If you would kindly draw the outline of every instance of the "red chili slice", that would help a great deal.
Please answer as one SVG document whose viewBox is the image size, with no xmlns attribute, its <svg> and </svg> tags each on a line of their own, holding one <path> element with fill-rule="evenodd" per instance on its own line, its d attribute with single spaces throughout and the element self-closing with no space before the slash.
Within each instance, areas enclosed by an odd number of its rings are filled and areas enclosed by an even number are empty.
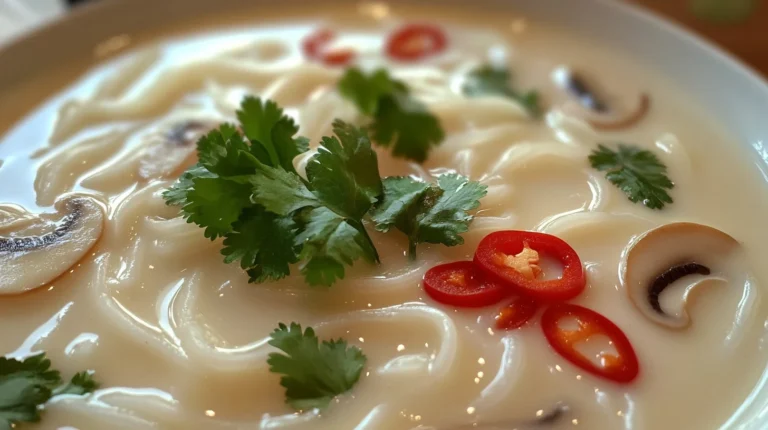
<svg viewBox="0 0 768 430">
<path fill-rule="evenodd" d="M 342 66 L 351 62 L 355 58 L 355 53 L 352 49 L 326 50 L 327 46 L 336 38 L 336 33 L 328 29 L 320 29 L 303 39 L 301 43 L 303 54 L 309 59 L 321 62 L 330 66 Z"/>
<path fill-rule="evenodd" d="M 436 266 L 430 269 L 425 273 L 423 281 L 424 288 L 428 295 L 440 303 L 463 307 L 481 307 L 490 305 L 500 302 L 507 294 L 507 290 L 498 283 L 485 279 L 475 266 L 472 261 L 460 261 Z"/>
<path fill-rule="evenodd" d="M 303 39 L 301 43 L 304 55 L 311 58 L 315 58 L 320 53 L 322 48 L 333 40 L 336 36 L 334 32 L 328 29 L 319 29 Z"/>
<path fill-rule="evenodd" d="M 639 372 L 639 365 L 637 357 L 631 343 L 621 329 L 608 319 L 600 314 L 587 308 L 571 304 L 556 304 L 545 310 L 541 320 L 541 325 L 545 336 L 552 347 L 556 352 L 575 365 L 592 374 L 620 383 L 628 383 L 634 380 Z M 603 366 L 599 366 L 575 349 L 577 344 L 595 335 L 603 335 L 607 336 L 618 355 L 602 353 L 600 358 Z M 567 330 L 560 327 L 559 323 L 568 318 L 575 318 L 578 322 L 578 330 Z"/>
<path fill-rule="evenodd" d="M 581 261 L 575 251 L 564 241 L 554 236 L 542 233 L 523 231 L 499 231 L 487 235 L 480 243 L 474 257 L 474 261 L 480 270 L 490 277 L 512 288 L 516 292 L 540 301 L 563 301 L 574 298 L 585 289 L 586 280 Z M 518 260 L 528 257 L 528 251 L 538 260 L 537 253 L 542 253 L 560 261 L 563 267 L 562 276 L 557 279 L 543 280 L 535 279 L 540 269 L 534 264 L 520 265 Z"/>
<path fill-rule="evenodd" d="M 436 26 L 421 24 L 410 24 L 402 27 L 389 36 L 385 49 L 387 55 L 394 59 L 401 61 L 417 61 L 429 56 L 437 54 L 443 51 L 447 44 L 447 38 L 442 29 Z"/>
<path fill-rule="evenodd" d="M 533 300 L 524 296 L 517 296 L 513 301 L 506 306 L 500 309 L 496 317 L 496 327 L 499 329 L 509 330 L 519 328 L 533 317 L 538 309 L 538 304 Z"/>
<path fill-rule="evenodd" d="M 323 63 L 329 66 L 343 66 L 349 64 L 353 60 L 355 56 L 355 52 L 350 49 L 345 49 L 341 50 L 330 51 L 324 54 L 321 59 Z"/>
</svg>

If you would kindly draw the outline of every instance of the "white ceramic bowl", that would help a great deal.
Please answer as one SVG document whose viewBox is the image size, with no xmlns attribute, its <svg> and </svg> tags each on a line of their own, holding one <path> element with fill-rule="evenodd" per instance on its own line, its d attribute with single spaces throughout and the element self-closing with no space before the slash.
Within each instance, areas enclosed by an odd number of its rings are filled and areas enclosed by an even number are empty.
<svg viewBox="0 0 768 430">
<path fill-rule="evenodd" d="M 747 66 L 703 40 L 648 12 L 615 0 L 473 0 L 470 7 L 508 10 L 554 23 L 586 36 L 602 40 L 626 52 L 665 75 L 678 87 L 713 114 L 739 143 L 749 146 L 755 164 L 768 182 L 768 84 Z M 162 35 L 188 30 L 196 21 L 212 26 L 262 6 L 268 8 L 271 3 L 265 0 L 111 0 L 83 7 L 0 50 L 0 129 L 0 133 L 38 104 L 91 67 L 143 41 Z M 722 428 L 730 429 L 768 429 L 768 372 L 764 374 L 745 403 Z M 34 80 L 39 100 L 20 100 L 13 97 L 14 91 Z M 463 0 L 421 0 L 421 4 L 446 4 L 467 5 Z M 291 0 L 297 8 L 318 0 Z"/>
</svg>

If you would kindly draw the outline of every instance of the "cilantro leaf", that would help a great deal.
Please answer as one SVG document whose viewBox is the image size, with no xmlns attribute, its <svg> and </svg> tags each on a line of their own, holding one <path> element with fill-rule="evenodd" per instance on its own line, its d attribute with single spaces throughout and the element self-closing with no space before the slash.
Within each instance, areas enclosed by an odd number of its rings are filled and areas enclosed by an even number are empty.
<svg viewBox="0 0 768 430">
<path fill-rule="evenodd" d="M 173 185 L 162 193 L 167 205 L 176 206 L 183 206 L 187 204 L 187 195 L 192 189 L 194 185 L 193 181 L 196 178 L 208 177 L 207 178 L 215 177 L 215 175 L 209 172 L 206 168 L 199 164 L 196 164 L 183 173 L 177 181 Z"/>
<path fill-rule="evenodd" d="M 268 343 L 284 353 L 270 353 L 267 360 L 271 372 L 281 374 L 281 385 L 286 388 L 286 402 L 297 410 L 304 410 L 327 407 L 334 397 L 350 390 L 358 381 L 367 359 L 360 349 L 354 346 L 349 346 L 343 339 L 319 342 L 312 328 L 308 327 L 302 332 L 302 327 L 296 323 L 291 323 L 289 327 L 281 323 L 270 335 L 271 339 Z"/>
<path fill-rule="evenodd" d="M 398 92 L 403 92 L 407 94 L 408 90 L 404 83 L 391 78 L 385 69 L 378 69 L 368 76 L 356 67 L 348 69 L 338 85 L 340 94 L 345 98 L 353 102 L 365 116 L 375 116 L 378 110 L 379 102 L 380 98 L 388 96 Z"/>
<path fill-rule="evenodd" d="M 204 235 L 210 239 L 225 236 L 222 252 L 228 264 L 237 261 L 249 273 L 251 282 L 281 279 L 290 273 L 290 265 L 298 262 L 300 257 L 305 260 L 302 270 L 311 285 L 327 285 L 344 276 L 344 266 L 361 257 L 369 261 L 378 261 L 378 255 L 362 223 L 362 218 L 376 202 L 382 191 L 376 154 L 365 131 L 340 122 L 333 123 L 336 137 L 328 137 L 321 141 L 323 145 L 307 166 L 307 182 L 300 178 L 293 167 L 293 158 L 308 149 L 307 139 L 293 137 L 297 130 L 295 123 L 274 102 L 246 96 L 237 113 L 245 139 L 235 126 L 225 124 L 203 136 L 197 144 L 199 163 L 187 171 L 164 195 L 168 204 L 181 205 L 186 220 L 205 229 Z"/>
<path fill-rule="evenodd" d="M 409 237 L 409 253 L 411 258 L 415 258 L 416 247 L 418 243 L 432 243 L 453 246 L 464 243 L 460 234 L 468 231 L 469 225 L 474 217 L 467 212 L 479 207 L 479 201 L 486 193 L 486 186 L 456 174 L 447 174 L 439 177 L 437 185 L 428 185 L 408 177 L 392 177 L 384 179 L 384 197 L 371 214 L 377 230 L 385 232 L 395 227 Z"/>
<path fill-rule="evenodd" d="M 338 279 L 344 279 L 344 265 L 352 265 L 354 261 L 361 257 L 371 263 L 378 262 L 378 255 L 372 242 L 360 221 L 345 218 L 324 207 L 319 207 L 310 211 L 306 216 L 305 228 L 296 238 L 297 245 L 302 245 L 301 259 L 307 262 L 302 266 L 301 271 L 309 285 L 314 286 L 318 285 L 329 286 Z"/>
<path fill-rule="evenodd" d="M 298 127 L 292 119 L 284 114 L 282 109 L 273 101 L 269 100 L 263 101 L 256 97 L 246 96 L 241 103 L 241 108 L 236 113 L 245 135 L 252 143 L 251 152 L 258 160 L 267 165 L 275 167 L 279 166 L 290 172 L 294 172 L 293 159 L 298 155 L 308 150 L 308 140 L 302 137 L 292 138 L 298 131 Z"/>
<path fill-rule="evenodd" d="M 241 211 L 252 205 L 250 200 L 251 188 L 249 184 L 242 184 L 219 177 L 199 177 L 192 180 L 192 187 L 186 194 L 186 204 L 181 208 L 188 222 L 197 224 L 205 229 L 204 236 L 213 240 L 232 231 L 232 224 L 239 219 Z"/>
<path fill-rule="evenodd" d="M 225 124 L 203 136 L 198 142 L 198 164 L 189 169 L 164 194 L 167 204 L 180 206 L 187 221 L 199 225 L 209 239 L 224 237 L 222 252 L 226 263 L 239 262 L 253 283 L 280 279 L 290 274 L 290 265 L 299 263 L 307 284 L 328 286 L 345 276 L 345 268 L 361 258 L 372 263 L 379 263 L 379 256 L 362 220 L 378 204 L 373 214 L 378 230 L 385 231 L 394 226 L 408 234 L 413 257 L 416 244 L 421 242 L 459 244 L 472 217 L 466 212 L 478 206 L 477 200 L 485 194 L 485 187 L 456 175 L 445 175 L 434 185 L 422 184 L 407 178 L 389 178 L 389 189 L 383 185 L 378 168 L 378 159 L 365 128 L 358 128 L 338 120 L 333 123 L 334 136 L 323 138 L 317 152 L 306 165 L 306 180 L 298 175 L 293 166 L 294 157 L 309 148 L 306 139 L 293 137 L 297 130 L 295 123 L 273 102 L 250 97 L 244 99 L 238 114 L 240 128 Z M 350 85 L 341 87 L 354 90 L 355 85 L 363 85 L 365 93 L 347 92 L 367 112 L 375 114 L 373 131 L 395 146 L 393 154 L 409 154 L 413 158 L 426 157 L 425 146 L 436 142 L 435 129 L 443 138 L 438 122 L 414 100 L 408 98 L 408 90 L 403 84 L 390 78 L 384 70 L 369 77 L 357 70 L 348 71 Z M 385 202 L 380 201 L 384 193 L 389 197 Z"/>
<path fill-rule="evenodd" d="M 166 203 L 170 205 L 181 205 L 189 222 L 193 222 L 206 229 L 206 237 L 213 239 L 230 231 L 232 223 L 238 219 L 239 211 L 249 206 L 248 202 L 250 185 L 246 186 L 260 163 L 294 172 L 292 161 L 295 156 L 308 150 L 308 141 L 304 138 L 292 138 L 299 129 L 290 117 L 284 115 L 282 110 L 272 101 L 262 102 L 259 98 L 245 97 L 237 114 L 243 131 L 249 139 L 244 138 L 234 125 L 224 124 L 201 137 L 197 143 L 198 164 L 187 170 L 174 185 L 163 193 Z"/>
<path fill-rule="evenodd" d="M 372 219 L 376 224 L 376 229 L 385 232 L 396 225 L 402 231 L 412 231 L 416 229 L 416 218 L 421 208 L 421 203 L 425 198 L 425 193 L 433 187 L 428 183 L 416 180 L 410 177 L 388 177 L 383 180 L 384 196 L 381 202 L 371 213 Z M 432 190 L 433 194 L 437 190 Z"/>
<path fill-rule="evenodd" d="M 211 130 L 208 134 L 201 137 L 197 144 L 197 149 L 199 162 L 184 173 L 176 183 L 162 194 L 168 205 L 182 205 L 182 211 L 188 222 L 196 224 L 205 229 L 205 236 L 213 240 L 230 232 L 232 225 L 239 217 L 242 210 L 250 205 L 250 186 L 246 182 L 247 175 L 252 173 L 258 162 L 249 151 L 249 145 L 237 131 L 235 127 L 229 124 L 223 124 L 217 129 Z"/>
<path fill-rule="evenodd" d="M 336 280 L 344 277 L 344 265 L 350 265 L 360 257 L 370 262 L 378 262 L 379 257 L 361 220 L 377 201 L 382 192 L 376 153 L 372 150 L 370 141 L 364 130 L 347 124 L 342 121 L 334 121 L 335 137 L 327 137 L 322 140 L 323 145 L 307 164 L 307 184 L 296 175 L 263 165 L 259 166 L 260 174 L 252 179 L 254 186 L 252 201 L 281 216 L 297 216 L 301 222 L 294 244 L 302 249 L 299 258 L 304 262 L 301 269 L 308 284 L 329 286 Z"/>
<path fill-rule="evenodd" d="M 373 119 L 371 126 L 372 134 L 375 142 L 384 147 L 392 147 L 393 155 L 410 159 L 420 163 L 426 160 L 429 150 L 440 143 L 444 137 L 444 132 L 438 119 L 427 110 L 426 106 L 411 96 L 409 90 L 405 84 L 390 77 L 386 70 L 380 69 L 368 75 L 356 68 L 349 68 L 337 85 L 341 95 L 355 104 L 361 112 Z"/>
<path fill-rule="evenodd" d="M 62 395 L 66 394 L 73 395 L 82 395 L 91 393 L 97 389 L 99 385 L 93 378 L 93 373 L 85 371 L 76 373 L 69 382 L 56 388 L 53 392 L 53 395 Z"/>
<path fill-rule="evenodd" d="M 0 357 L 0 378 L 25 376 L 33 375 L 35 379 L 46 385 L 57 385 L 61 378 L 59 372 L 51 369 L 51 361 L 47 359 L 44 353 L 40 353 L 29 357 L 21 361 L 5 357 Z"/>
<path fill-rule="evenodd" d="M 628 145 L 619 144 L 617 152 L 601 144 L 589 155 L 589 161 L 594 169 L 606 172 L 606 178 L 624 192 L 633 203 L 639 202 L 652 209 L 661 209 L 668 203 L 674 203 L 667 191 L 674 188 L 674 184 L 667 175 L 667 168 L 652 152 Z"/>
<path fill-rule="evenodd" d="M 60 373 L 56 370 L 52 370 L 50 360 L 46 358 L 45 354 L 41 353 L 22 360 L 17 360 L 4 357 L 0 357 L 0 430 L 10 430 L 17 427 L 20 422 L 37 422 L 41 420 L 40 406 L 47 402 L 52 396 L 60 394 L 83 394 L 91 392 L 96 388 L 96 383 L 88 372 L 77 373 L 68 384 L 62 385 Z"/>
<path fill-rule="evenodd" d="M 40 418 L 40 411 L 37 407 L 48 401 L 52 396 L 52 388 L 60 383 L 61 379 L 59 372 L 51 369 L 51 362 L 42 353 L 20 361 L 0 356 L 0 430 L 13 429 L 19 422 L 38 422 Z"/>
<path fill-rule="evenodd" d="M 456 174 L 447 174 L 439 177 L 438 185 L 442 192 L 432 204 L 432 199 L 427 198 L 424 215 L 419 222 L 419 235 L 420 241 L 430 243 L 440 243 L 450 246 L 462 244 L 463 240 L 458 234 L 468 231 L 469 222 L 474 218 L 466 212 L 475 209 L 479 206 L 479 199 L 485 196 L 487 192 L 487 187 L 475 181 L 471 181 L 464 177 Z"/>
<path fill-rule="evenodd" d="M 428 153 L 432 146 L 438 145 L 444 138 L 444 133 L 438 119 L 427 110 L 425 106 L 403 94 L 398 93 L 391 96 L 382 98 L 379 105 L 379 111 L 372 125 L 372 135 L 376 142 L 386 147 L 392 146 L 392 154 L 422 163 L 426 160 Z"/>
<path fill-rule="evenodd" d="M 249 152 L 249 145 L 233 125 L 225 123 L 200 138 L 197 143 L 197 149 L 199 164 L 213 174 L 223 177 L 235 177 L 248 174 L 252 171 L 254 164 L 254 159 Z"/>
<path fill-rule="evenodd" d="M 39 422 L 41 418 L 39 406 L 47 402 L 52 396 L 50 388 L 38 382 L 33 378 L 28 378 L 21 377 L 17 378 L 6 378 L 0 382 L 0 430 L 10 430 L 15 428 L 20 422 Z"/>
<path fill-rule="evenodd" d="M 297 226 L 292 217 L 282 217 L 269 212 L 260 207 L 256 206 L 243 212 L 239 221 L 234 224 L 232 232 L 227 235 L 223 243 L 224 247 L 222 251 L 226 263 L 231 263 L 239 260 L 242 268 L 248 271 L 250 282 L 262 282 L 268 280 L 277 280 L 287 276 L 290 272 L 289 264 L 298 262 L 297 247 L 293 244 Z"/>
<path fill-rule="evenodd" d="M 300 209 L 307 207 L 315 207 L 321 204 L 318 199 L 307 187 L 298 175 L 284 170 L 263 165 L 257 167 L 259 174 L 251 178 L 254 192 L 253 200 L 263 206 L 268 210 L 277 214 L 287 216 Z"/>
<path fill-rule="evenodd" d="M 336 212 L 345 217 L 359 219 L 364 216 L 382 193 L 382 183 L 379 173 L 377 155 L 373 150 L 368 135 L 364 130 L 354 127 L 339 120 L 333 122 L 333 130 L 337 137 L 324 137 L 316 155 L 307 163 L 306 170 L 307 178 L 317 196 Z"/>
<path fill-rule="evenodd" d="M 187 170 L 163 195 L 167 204 L 182 206 L 182 213 L 188 221 L 204 228 L 204 235 L 212 240 L 222 236 L 226 238 L 222 252 L 227 263 L 239 260 L 242 268 L 248 271 L 252 282 L 260 282 L 269 279 L 280 279 L 289 273 L 288 265 L 298 261 L 294 246 L 295 226 L 292 220 L 269 214 L 251 200 L 254 185 L 258 187 L 258 176 L 265 173 L 262 166 L 271 166 L 276 173 L 301 183 L 293 166 L 294 157 L 308 150 L 308 141 L 304 138 L 294 138 L 298 128 L 276 103 L 246 96 L 237 112 L 240 128 L 226 123 L 204 135 L 197 143 L 198 164 Z M 288 189 L 275 189 L 279 195 Z"/>
<path fill-rule="evenodd" d="M 508 69 L 495 67 L 487 65 L 482 67 L 472 70 L 467 77 L 462 89 L 464 94 L 473 97 L 488 95 L 499 95 L 507 97 L 517 101 L 528 111 L 531 116 L 536 117 L 541 116 L 541 109 L 538 91 L 533 90 L 523 93 L 517 91 L 510 86 L 511 75 Z"/>
</svg>

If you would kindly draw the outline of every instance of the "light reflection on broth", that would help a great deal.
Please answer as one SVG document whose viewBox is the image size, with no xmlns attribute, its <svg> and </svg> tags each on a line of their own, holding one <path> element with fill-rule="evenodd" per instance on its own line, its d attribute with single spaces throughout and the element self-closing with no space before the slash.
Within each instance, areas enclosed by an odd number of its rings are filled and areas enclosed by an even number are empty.
<svg viewBox="0 0 768 430">
<path fill-rule="evenodd" d="M 302 60 L 298 40 L 312 28 L 299 24 L 196 36 L 142 49 L 97 72 L 99 79 L 76 83 L 68 96 L 57 100 L 9 131 L 0 141 L 0 183 L 14 185 L 0 188 L 0 235 L 26 212 L 49 212 L 58 197 L 71 192 L 84 193 L 106 203 L 106 220 L 98 242 L 74 270 L 27 294 L 0 297 L 0 351 L 15 358 L 44 349 L 65 374 L 93 368 L 104 388 L 87 398 L 61 398 L 47 406 L 43 422 L 23 428 L 197 429 L 274 428 L 319 429 L 460 429 L 478 422 L 547 429 L 711 428 L 726 421 L 746 398 L 766 365 L 764 322 L 768 314 L 762 288 L 768 277 L 768 267 L 759 263 L 768 253 L 768 243 L 758 237 L 766 215 L 751 204 L 764 198 L 764 186 L 731 141 L 664 78 L 600 44 L 533 21 L 514 32 L 503 17 L 446 10 L 443 22 L 452 36 L 446 54 L 416 65 L 387 64 L 380 54 L 382 37 L 402 20 L 437 21 L 433 12 L 369 8 L 364 12 L 384 21 L 364 32 L 354 25 L 350 11 L 339 11 L 335 24 L 341 44 L 359 49 L 362 66 L 387 65 L 441 119 L 448 136 L 421 167 L 378 151 L 381 175 L 410 175 L 428 180 L 453 170 L 490 187 L 463 246 L 420 246 L 417 262 L 406 259 L 407 242 L 401 235 L 371 233 L 383 263 L 375 267 L 360 262 L 329 290 L 309 289 L 298 274 L 268 285 L 249 285 L 241 268 L 221 262 L 221 243 L 208 241 L 199 228 L 177 217 L 178 209 L 165 205 L 161 193 L 189 160 L 187 151 L 156 146 L 152 141 L 186 120 L 205 125 L 231 120 L 244 93 L 271 98 L 284 106 L 315 146 L 335 117 L 361 124 L 360 114 L 333 89 L 342 71 Z M 588 289 L 574 302 L 600 312 L 621 327 L 632 342 L 642 365 L 640 376 L 633 385 L 618 385 L 586 374 L 552 351 L 536 323 L 515 331 L 496 330 L 491 323 L 498 308 L 474 310 L 455 309 L 432 302 L 420 287 L 423 272 L 441 262 L 470 259 L 482 236 L 500 229 L 538 230 L 560 236 L 578 252 L 587 269 Z M 642 317 L 618 282 L 620 255 L 630 239 L 652 227 L 675 221 L 692 221 L 715 226 L 742 242 L 751 274 L 745 283 L 722 285 L 700 292 L 690 309 L 694 322 L 686 332 L 667 331 Z M 267 372 L 267 336 L 279 322 L 292 321 L 314 326 L 324 338 L 341 336 L 363 349 L 369 360 L 358 385 L 321 414 L 296 415 L 285 404 L 278 376 Z M 597 142 L 629 142 L 657 152 L 676 182 L 675 203 L 658 212 L 632 203 L 586 161 Z M 649 116 L 633 129 L 605 134 L 592 129 L 567 106 L 571 101 L 550 78 L 550 72 L 565 63 L 598 77 L 607 99 L 631 107 L 642 90 L 653 95 Z M 519 86 L 539 89 L 551 110 L 541 121 L 533 119 L 514 101 L 497 98 L 468 99 L 456 92 L 467 70 L 502 52 Z M 558 404 L 569 406 L 560 418 L 537 423 Z M 610 351 L 600 338 L 586 346 L 590 352 Z M 173 168 L 150 157 L 170 158 Z"/>
</svg>

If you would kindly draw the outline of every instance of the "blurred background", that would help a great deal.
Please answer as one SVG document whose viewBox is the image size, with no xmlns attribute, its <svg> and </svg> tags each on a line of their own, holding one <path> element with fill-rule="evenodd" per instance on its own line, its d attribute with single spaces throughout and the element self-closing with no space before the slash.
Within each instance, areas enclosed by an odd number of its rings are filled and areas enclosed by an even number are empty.
<svg viewBox="0 0 768 430">
<path fill-rule="evenodd" d="M 631 2 L 644 6 L 704 36 L 724 48 L 768 77 L 768 0 L 632 0 Z"/>
<path fill-rule="evenodd" d="M 617 1 L 627 1 L 641 5 L 686 27 L 716 43 L 768 77 L 768 0 L 613 0 Z M 55 17 L 70 8 L 89 1 L 85 0 L 0 0 L 0 44 L 23 31 Z M 91 1 L 109 1 L 111 0 L 89 0 Z M 581 1 L 579 0 L 561 0 L 565 1 Z"/>
</svg>

